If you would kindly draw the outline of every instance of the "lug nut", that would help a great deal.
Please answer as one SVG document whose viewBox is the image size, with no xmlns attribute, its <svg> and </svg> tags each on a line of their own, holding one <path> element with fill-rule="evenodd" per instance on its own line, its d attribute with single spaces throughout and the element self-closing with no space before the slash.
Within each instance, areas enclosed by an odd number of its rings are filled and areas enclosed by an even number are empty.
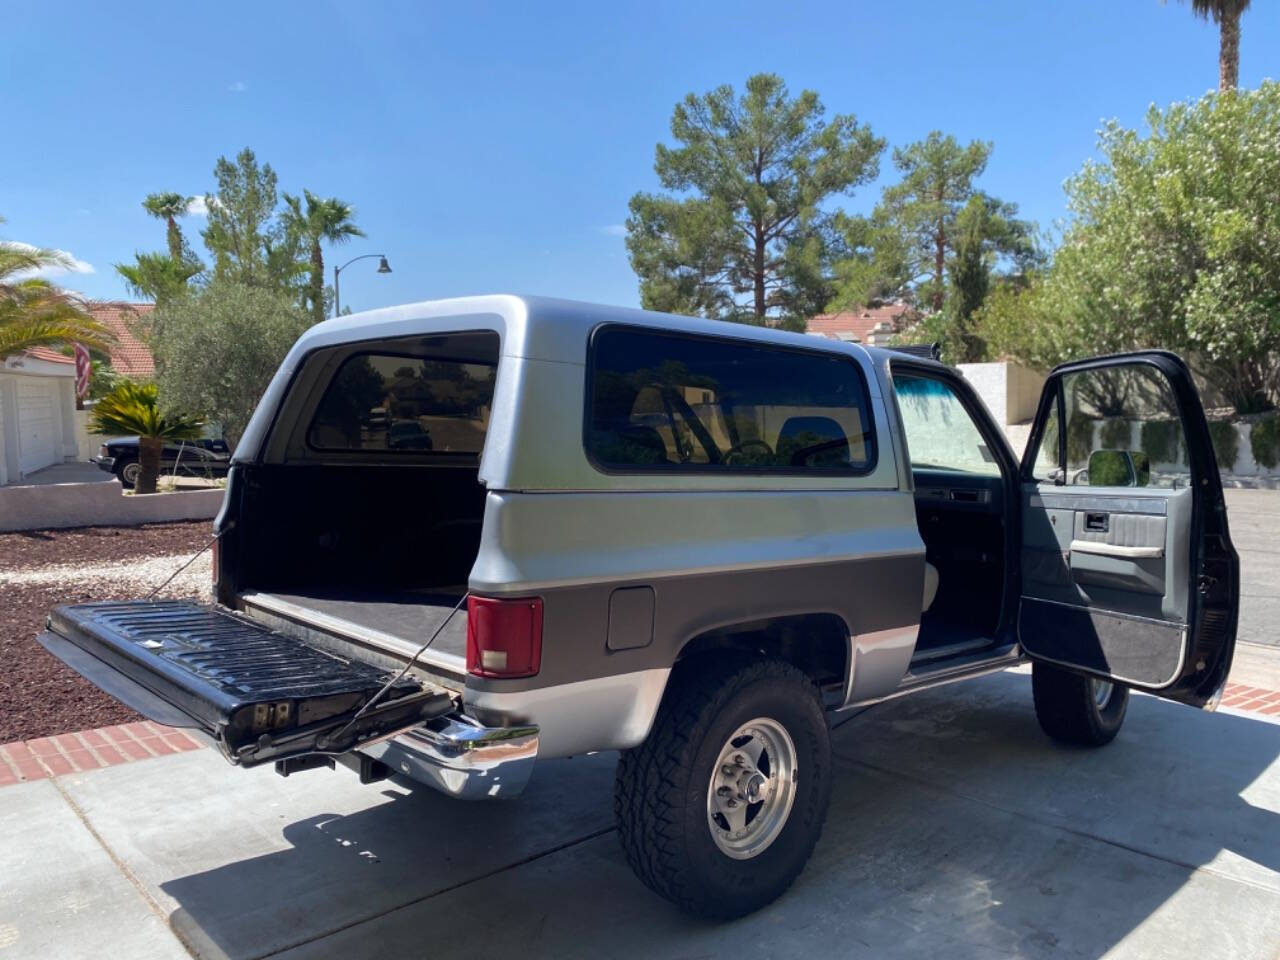
<svg viewBox="0 0 1280 960">
<path fill-rule="evenodd" d="M 724 798 L 731 796 L 731 791 L 729 787 L 725 786 L 722 786 L 717 789 L 717 796 Z"/>
<path fill-rule="evenodd" d="M 721 767 L 721 771 L 724 775 L 729 776 L 733 775 L 736 772 L 733 766 L 727 764 Z"/>
<path fill-rule="evenodd" d="M 742 766 L 746 764 L 746 759 L 743 754 L 739 753 L 734 756 L 734 761 L 737 765 Z"/>
</svg>

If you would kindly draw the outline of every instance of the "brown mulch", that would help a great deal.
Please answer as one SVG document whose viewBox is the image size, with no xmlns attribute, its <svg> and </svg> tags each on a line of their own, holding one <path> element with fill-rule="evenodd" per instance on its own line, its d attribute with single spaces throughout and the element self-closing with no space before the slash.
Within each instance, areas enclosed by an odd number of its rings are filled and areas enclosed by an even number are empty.
<svg viewBox="0 0 1280 960">
<path fill-rule="evenodd" d="M 136 527 L 93 527 L 62 530 L 46 530 L 0 533 L 0 570 L 26 569 L 54 564 L 85 562 L 98 563 L 168 554 L 194 553 L 213 535 L 210 521 L 188 521 L 147 525 Z"/>
<path fill-rule="evenodd" d="M 69 584 L 0 585 L 0 743 L 64 733 L 142 719 L 47 653 L 35 640 L 51 607 L 59 604 L 104 599 L 129 599 L 139 595 L 137 585 Z M 103 563 L 170 554 L 194 553 L 212 536 L 208 520 L 127 528 L 89 528 L 0 534 L 0 569 L 15 570 L 70 563 Z"/>
</svg>

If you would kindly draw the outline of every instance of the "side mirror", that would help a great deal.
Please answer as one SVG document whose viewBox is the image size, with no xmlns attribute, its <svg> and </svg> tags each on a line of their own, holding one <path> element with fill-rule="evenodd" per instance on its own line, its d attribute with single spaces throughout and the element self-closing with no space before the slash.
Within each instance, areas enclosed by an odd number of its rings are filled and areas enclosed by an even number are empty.
<svg viewBox="0 0 1280 960">
<path fill-rule="evenodd" d="M 1090 486 L 1148 486 L 1150 478 L 1150 459 L 1145 453 L 1120 450 L 1103 450 L 1092 451 L 1088 463 L 1088 478 Z"/>
</svg>

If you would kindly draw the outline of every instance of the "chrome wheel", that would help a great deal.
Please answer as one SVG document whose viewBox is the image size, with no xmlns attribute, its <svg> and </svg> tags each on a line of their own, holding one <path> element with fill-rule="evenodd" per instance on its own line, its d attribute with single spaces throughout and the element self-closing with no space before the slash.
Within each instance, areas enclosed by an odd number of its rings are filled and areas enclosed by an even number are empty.
<svg viewBox="0 0 1280 960">
<path fill-rule="evenodd" d="M 733 859 L 749 859 L 758 855 L 774 842 L 787 822 L 796 794 L 797 754 L 793 741 L 782 724 L 767 718 L 758 718 L 741 725 L 723 746 L 711 774 L 707 797 L 707 812 L 712 837 L 720 850 Z"/>
<path fill-rule="evenodd" d="M 121 471 L 121 478 L 124 483 L 131 485 L 136 485 L 140 474 L 140 464 L 137 462 L 130 462 L 123 467 Z"/>
<path fill-rule="evenodd" d="M 1113 682 L 1090 678 L 1090 684 L 1095 703 L 1099 711 L 1106 709 L 1112 698 L 1115 688 Z"/>
</svg>

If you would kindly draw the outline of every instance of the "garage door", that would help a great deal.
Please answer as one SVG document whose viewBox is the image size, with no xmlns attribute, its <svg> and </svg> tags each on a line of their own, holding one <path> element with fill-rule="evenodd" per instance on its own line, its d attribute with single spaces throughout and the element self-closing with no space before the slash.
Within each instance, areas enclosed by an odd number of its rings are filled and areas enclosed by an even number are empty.
<svg viewBox="0 0 1280 960">
<path fill-rule="evenodd" d="M 21 378 L 17 384 L 17 411 L 19 468 L 22 473 L 27 474 L 57 462 L 61 459 L 57 451 L 59 436 L 56 419 L 58 410 L 56 402 L 57 384 L 45 380 L 33 378 Z"/>
</svg>

